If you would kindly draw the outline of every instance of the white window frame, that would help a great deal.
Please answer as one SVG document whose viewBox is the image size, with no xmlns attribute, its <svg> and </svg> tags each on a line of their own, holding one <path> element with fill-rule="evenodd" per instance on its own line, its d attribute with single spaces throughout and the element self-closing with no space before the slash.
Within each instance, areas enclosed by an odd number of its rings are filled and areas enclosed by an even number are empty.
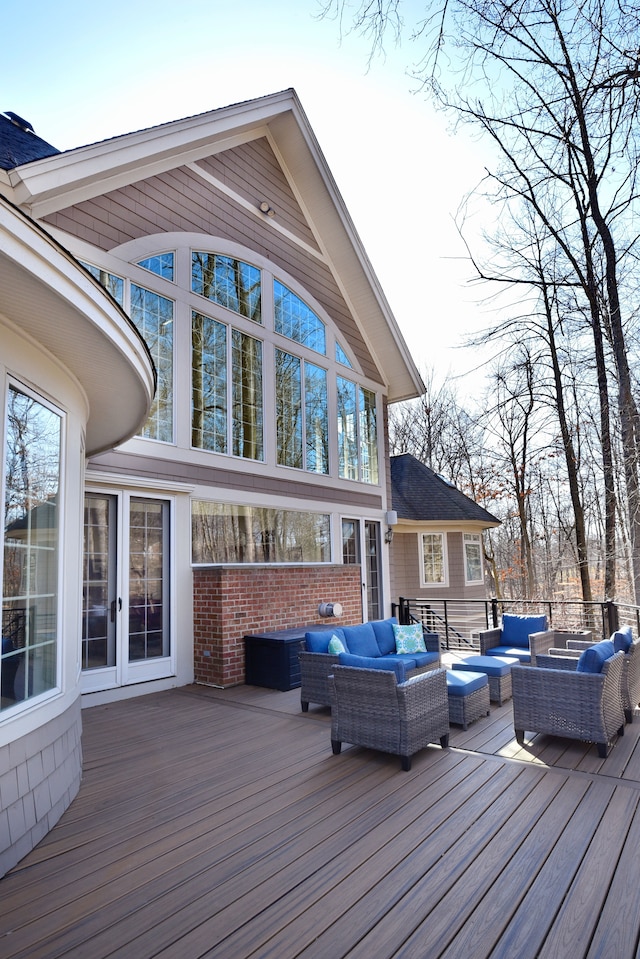
<svg viewBox="0 0 640 959">
<path fill-rule="evenodd" d="M 435 530 L 418 533 L 418 551 L 421 587 L 431 589 L 440 589 L 448 587 L 449 583 L 449 570 L 448 561 L 447 538 L 446 532 Z M 439 537 L 442 547 L 443 579 L 437 582 L 429 581 L 425 578 L 424 557 L 424 543 L 425 537 Z"/>
<path fill-rule="evenodd" d="M 463 533 L 463 555 L 464 567 L 465 585 L 482 585 L 484 582 L 484 574 L 483 551 L 482 537 L 480 533 Z M 477 545 L 480 550 L 480 576 L 476 579 L 472 579 L 468 577 L 468 573 L 469 567 L 467 557 L 467 545 Z"/>
</svg>

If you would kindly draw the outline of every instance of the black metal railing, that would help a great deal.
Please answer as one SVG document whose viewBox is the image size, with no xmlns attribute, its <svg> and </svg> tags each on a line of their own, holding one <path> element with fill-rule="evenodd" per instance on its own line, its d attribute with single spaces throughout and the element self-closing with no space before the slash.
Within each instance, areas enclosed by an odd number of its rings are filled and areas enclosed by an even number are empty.
<svg viewBox="0 0 640 959">
<path fill-rule="evenodd" d="M 595 637 L 606 637 L 622 625 L 631 625 L 636 633 L 640 635 L 640 606 L 609 601 L 587 603 L 576 600 L 561 601 L 545 600 L 540 601 L 484 599 L 411 599 L 400 597 L 398 604 L 392 604 L 392 611 L 401 623 L 420 622 L 425 630 L 439 633 L 443 649 L 479 649 L 478 635 L 480 631 L 499 625 L 502 613 L 534 614 L 546 614 L 549 628 L 572 631 L 591 630 Z"/>
</svg>

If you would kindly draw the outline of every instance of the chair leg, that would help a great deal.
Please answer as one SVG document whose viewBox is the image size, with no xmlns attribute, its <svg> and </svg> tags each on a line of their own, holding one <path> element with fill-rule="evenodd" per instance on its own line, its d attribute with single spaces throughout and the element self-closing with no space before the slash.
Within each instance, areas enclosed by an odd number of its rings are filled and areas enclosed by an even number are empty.
<svg viewBox="0 0 640 959">
<path fill-rule="evenodd" d="M 608 753 L 608 743 L 598 743 L 597 746 L 598 754 L 600 758 L 606 758 Z"/>
<path fill-rule="evenodd" d="M 524 744 L 524 730 L 519 729 L 515 729 L 515 736 L 516 740 L 520 745 Z"/>
<path fill-rule="evenodd" d="M 308 712 L 309 706 L 309 702 L 307 701 L 301 701 L 301 708 L 303 712 Z"/>
<path fill-rule="evenodd" d="M 401 756 L 402 771 L 410 771 L 411 767 L 411 756 Z"/>
<path fill-rule="evenodd" d="M 448 748 L 449 742 L 449 735 L 448 733 L 440 737 L 440 743 L 442 748 Z"/>
<path fill-rule="evenodd" d="M 341 750 L 341 745 L 342 745 L 341 741 L 335 740 L 332 739 L 331 742 L 333 754 L 336 754 L 334 755 L 340 754 Z"/>
</svg>

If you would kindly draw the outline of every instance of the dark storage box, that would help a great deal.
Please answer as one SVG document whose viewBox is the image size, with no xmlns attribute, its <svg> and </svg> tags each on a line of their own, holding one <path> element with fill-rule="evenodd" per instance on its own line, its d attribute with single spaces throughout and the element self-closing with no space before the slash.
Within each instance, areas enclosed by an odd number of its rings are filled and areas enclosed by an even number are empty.
<svg viewBox="0 0 640 959">
<path fill-rule="evenodd" d="M 316 630 L 336 628 L 327 624 L 315 624 L 283 630 L 245 635 L 245 684 L 266 687 L 286 691 L 301 686 L 301 679 L 299 659 L 298 653 L 303 645 L 305 634 L 308 630 Z"/>
</svg>

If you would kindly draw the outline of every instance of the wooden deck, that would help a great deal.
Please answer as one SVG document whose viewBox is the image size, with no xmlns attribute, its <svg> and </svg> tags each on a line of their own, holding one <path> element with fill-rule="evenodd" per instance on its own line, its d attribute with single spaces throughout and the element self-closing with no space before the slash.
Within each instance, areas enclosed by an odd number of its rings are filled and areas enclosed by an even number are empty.
<svg viewBox="0 0 640 959">
<path fill-rule="evenodd" d="M 247 686 L 225 691 L 193 686 L 84 711 L 84 780 L 79 796 L 47 838 L 0 882 L 0 958 L 79 957 L 273 959 L 357 959 L 437 959 L 525 959 L 529 957 L 630 959 L 637 956 L 640 927 L 640 779 L 639 716 L 603 762 L 594 748 L 540 736 L 523 750 L 514 741 L 510 706 L 492 707 L 491 714 L 463 731 L 453 726 L 450 749 L 431 747 L 415 756 L 410 773 L 403 773 L 396 758 L 347 745 L 334 757 L 329 744 L 329 710 L 311 706 L 308 715 L 300 712 L 298 691 L 282 693 Z"/>
</svg>

